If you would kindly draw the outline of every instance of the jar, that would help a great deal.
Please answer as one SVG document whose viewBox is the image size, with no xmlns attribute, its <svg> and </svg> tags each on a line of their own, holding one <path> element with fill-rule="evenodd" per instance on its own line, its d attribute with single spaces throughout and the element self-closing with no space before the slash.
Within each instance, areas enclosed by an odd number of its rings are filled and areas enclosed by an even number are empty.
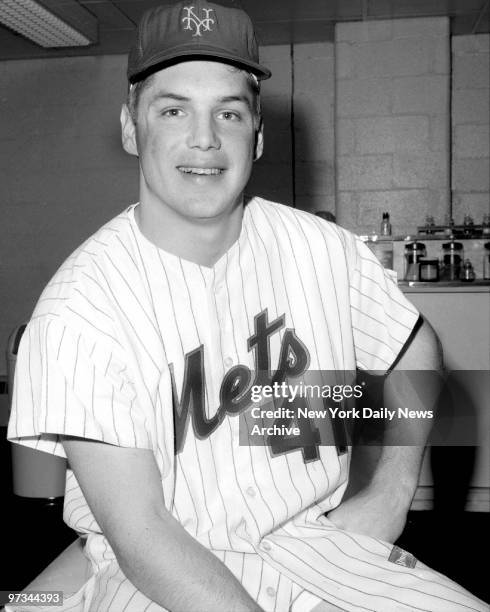
<svg viewBox="0 0 490 612">
<path fill-rule="evenodd" d="M 442 246 L 443 258 L 443 262 L 442 279 L 452 281 L 458 280 L 460 275 L 462 262 L 463 262 L 464 254 L 463 244 L 458 242 L 451 241 L 443 244 Z"/>
<path fill-rule="evenodd" d="M 425 244 L 420 242 L 414 242 L 406 245 L 405 248 L 405 268 L 404 279 L 408 281 L 419 281 L 419 262 L 421 257 L 425 257 L 426 253 Z"/>
<path fill-rule="evenodd" d="M 439 281 L 439 263 L 437 258 L 422 257 L 419 261 L 419 280 L 426 282 L 435 282 Z"/>
<path fill-rule="evenodd" d="M 483 278 L 486 280 L 490 280 L 490 242 L 484 244 L 483 268 Z"/>
</svg>

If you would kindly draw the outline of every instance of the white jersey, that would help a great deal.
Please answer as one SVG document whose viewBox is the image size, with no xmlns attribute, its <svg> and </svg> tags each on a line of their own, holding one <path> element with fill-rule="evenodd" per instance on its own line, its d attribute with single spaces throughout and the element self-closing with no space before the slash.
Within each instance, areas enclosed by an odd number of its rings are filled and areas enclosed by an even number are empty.
<svg viewBox="0 0 490 612">
<path fill-rule="evenodd" d="M 424 566 L 402 551 L 395 557 L 389 543 L 339 530 L 323 515 L 340 503 L 347 483 L 349 453 L 335 445 L 289 450 L 277 449 L 274 454 L 266 445 L 239 445 L 241 413 L 250 408 L 247 391 L 253 383 L 271 382 L 278 373 L 321 371 L 386 370 L 395 361 L 419 315 L 359 238 L 310 214 L 255 198 L 245 206 L 240 237 L 212 268 L 201 266 L 163 251 L 142 236 L 135 221 L 133 206 L 102 228 L 66 261 L 43 292 L 23 337 L 18 356 L 9 439 L 64 457 L 58 436 L 64 434 L 153 451 L 161 476 L 166 506 L 193 537 L 216 554 L 266 612 L 306 612 L 323 599 L 349 611 L 484 610 L 483 604 L 450 580 Z M 65 522 L 87 538 L 86 550 L 95 572 L 79 593 L 65 601 L 65 610 L 83 600 L 83 610 L 106 612 L 155 612 L 163 609 L 140 593 L 122 574 L 113 552 L 91 512 L 72 472 L 68 469 L 64 513 Z"/>
</svg>

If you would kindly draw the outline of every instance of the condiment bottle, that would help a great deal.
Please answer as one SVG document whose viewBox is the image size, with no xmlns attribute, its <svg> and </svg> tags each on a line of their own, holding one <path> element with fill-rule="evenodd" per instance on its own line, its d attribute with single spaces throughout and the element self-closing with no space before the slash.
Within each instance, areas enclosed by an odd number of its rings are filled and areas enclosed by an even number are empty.
<svg viewBox="0 0 490 612">
<path fill-rule="evenodd" d="M 426 251 L 425 244 L 420 242 L 414 242 L 406 245 L 405 248 L 405 270 L 404 279 L 408 281 L 419 281 L 419 264 L 420 258 L 426 256 Z"/>
<path fill-rule="evenodd" d="M 469 215 L 465 215 L 463 225 L 464 225 L 463 229 L 463 233 L 465 237 L 470 237 L 473 235 L 474 229 L 474 223 L 473 218 Z"/>
<path fill-rule="evenodd" d="M 461 281 L 468 282 L 474 281 L 476 276 L 471 262 L 468 258 L 464 262 L 463 267 L 461 271 L 460 278 Z"/>
<path fill-rule="evenodd" d="M 383 212 L 382 216 L 382 220 L 380 228 L 380 235 L 383 236 L 391 236 L 392 231 L 391 230 L 391 226 L 389 213 L 387 212 Z"/>
<path fill-rule="evenodd" d="M 446 280 L 454 281 L 459 279 L 462 264 L 464 256 L 463 243 L 453 241 L 442 244 L 443 258 L 443 270 L 442 277 Z"/>
</svg>

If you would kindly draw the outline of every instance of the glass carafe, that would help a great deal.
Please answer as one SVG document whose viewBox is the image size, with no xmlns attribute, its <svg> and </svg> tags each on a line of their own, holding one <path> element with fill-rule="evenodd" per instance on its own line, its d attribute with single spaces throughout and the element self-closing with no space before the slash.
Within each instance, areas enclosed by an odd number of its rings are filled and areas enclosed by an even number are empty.
<svg viewBox="0 0 490 612">
<path fill-rule="evenodd" d="M 420 257 L 426 257 L 426 251 L 425 244 L 420 242 L 413 242 L 405 245 L 405 264 L 404 279 L 407 281 L 415 281 L 419 280 Z"/>
<path fill-rule="evenodd" d="M 442 244 L 443 262 L 442 278 L 445 280 L 454 281 L 459 280 L 462 265 L 464 258 L 464 251 L 462 243 L 453 241 Z"/>
</svg>

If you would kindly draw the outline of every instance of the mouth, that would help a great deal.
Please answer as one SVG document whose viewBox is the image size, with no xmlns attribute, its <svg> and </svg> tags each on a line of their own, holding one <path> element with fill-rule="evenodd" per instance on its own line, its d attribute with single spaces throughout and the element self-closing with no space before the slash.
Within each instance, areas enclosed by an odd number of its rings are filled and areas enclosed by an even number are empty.
<svg viewBox="0 0 490 612">
<path fill-rule="evenodd" d="M 211 167 L 200 167 L 182 166 L 178 166 L 177 169 L 184 174 L 192 175 L 207 176 L 216 176 L 221 174 L 225 171 L 223 168 Z"/>
</svg>

